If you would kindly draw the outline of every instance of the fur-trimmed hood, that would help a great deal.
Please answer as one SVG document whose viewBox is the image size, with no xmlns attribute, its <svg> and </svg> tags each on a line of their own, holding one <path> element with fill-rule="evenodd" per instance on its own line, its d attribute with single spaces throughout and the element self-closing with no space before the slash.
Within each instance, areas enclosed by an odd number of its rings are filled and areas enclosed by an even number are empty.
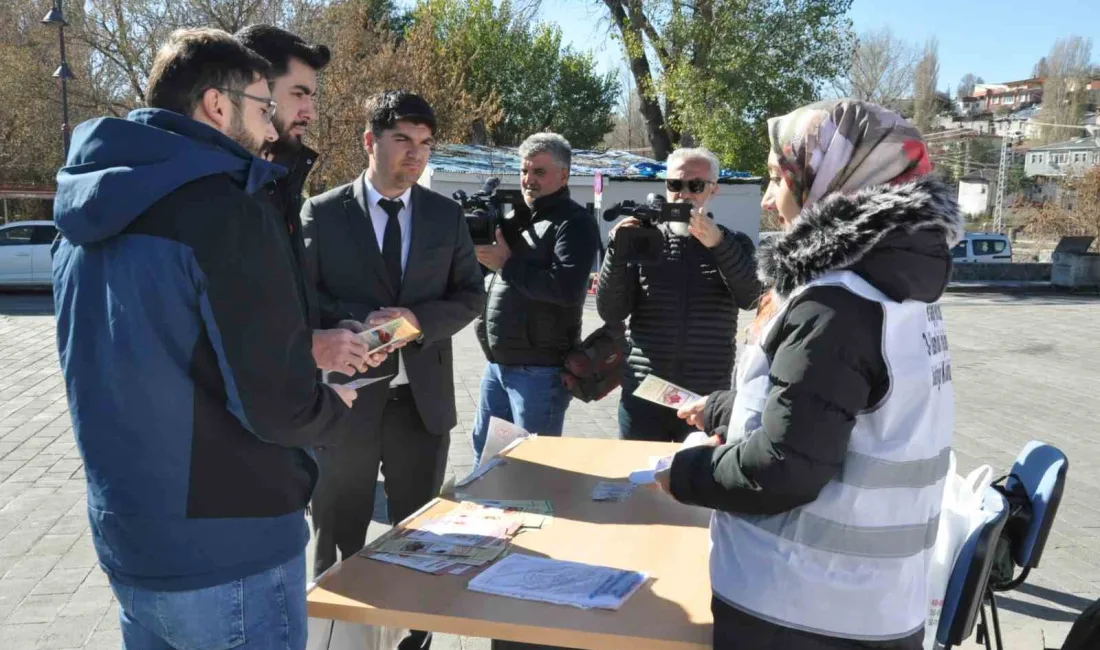
<svg viewBox="0 0 1100 650">
<path fill-rule="evenodd" d="M 868 188 L 853 194 L 835 193 L 804 210 L 787 233 L 762 244 L 758 252 L 759 277 L 767 285 L 772 286 L 780 298 L 786 298 L 795 289 L 831 271 L 853 270 L 895 300 L 915 299 L 930 302 L 936 300 L 943 293 L 951 272 L 950 248 L 964 235 L 963 221 L 952 193 L 941 180 L 926 177 L 917 181 L 895 186 L 885 185 Z"/>
</svg>

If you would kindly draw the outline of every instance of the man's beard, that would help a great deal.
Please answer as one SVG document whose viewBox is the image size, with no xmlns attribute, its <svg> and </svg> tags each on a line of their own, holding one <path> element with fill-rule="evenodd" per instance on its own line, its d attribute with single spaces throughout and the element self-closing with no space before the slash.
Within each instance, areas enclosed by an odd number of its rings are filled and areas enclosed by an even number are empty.
<svg viewBox="0 0 1100 650">
<path fill-rule="evenodd" d="M 245 128 L 241 111 L 238 110 L 233 113 L 230 124 L 230 128 L 228 136 L 254 155 L 258 156 L 263 152 L 264 141 L 255 139 Z"/>
<path fill-rule="evenodd" d="M 303 145 L 301 136 L 289 135 L 288 131 L 295 126 L 305 126 L 305 123 L 293 123 L 285 124 L 276 120 L 273 124 L 279 137 L 275 142 L 269 142 L 264 144 L 264 153 L 269 153 L 272 157 L 276 159 L 296 154 L 302 149 Z"/>
</svg>

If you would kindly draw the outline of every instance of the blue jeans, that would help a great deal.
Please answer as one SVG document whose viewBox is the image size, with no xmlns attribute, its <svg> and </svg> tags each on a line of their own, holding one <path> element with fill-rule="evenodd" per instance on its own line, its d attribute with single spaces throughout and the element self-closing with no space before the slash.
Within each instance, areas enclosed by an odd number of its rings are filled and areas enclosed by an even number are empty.
<svg viewBox="0 0 1100 650">
<path fill-rule="evenodd" d="M 123 650 L 305 650 L 307 633 L 305 551 L 288 562 L 261 573 L 228 583 L 191 591 L 153 591 L 132 587 L 111 581 L 111 586 L 118 600 Z"/>
<path fill-rule="evenodd" d="M 560 436 L 563 429 L 565 414 L 572 396 L 560 379 L 561 368 L 544 366 L 503 366 L 488 362 L 482 379 L 479 403 L 472 434 L 475 456 L 479 459 L 484 448 L 491 416 L 511 422 L 529 432 L 541 435 Z"/>
</svg>

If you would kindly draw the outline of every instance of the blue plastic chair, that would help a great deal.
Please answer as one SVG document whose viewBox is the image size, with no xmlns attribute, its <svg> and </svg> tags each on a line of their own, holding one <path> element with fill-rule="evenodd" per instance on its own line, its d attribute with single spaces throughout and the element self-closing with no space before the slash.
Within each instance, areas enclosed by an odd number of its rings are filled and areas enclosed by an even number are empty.
<svg viewBox="0 0 1100 650">
<path fill-rule="evenodd" d="M 1006 495 L 1009 511 L 1001 543 L 1004 548 L 997 554 L 1004 557 L 1001 565 L 1011 564 L 1023 569 L 1016 578 L 1001 582 L 992 579 L 988 585 L 986 598 L 991 610 L 992 628 L 984 621 L 979 629 L 979 642 L 985 641 L 988 649 L 990 630 L 994 635 L 998 650 L 1004 650 L 995 593 L 1012 590 L 1024 583 L 1032 569 L 1038 566 L 1062 499 L 1069 462 L 1063 452 L 1055 447 L 1038 441 L 1029 441 L 1019 454 L 1001 490 Z M 1003 572 L 1011 575 L 1012 567 L 1008 566 Z"/>
<path fill-rule="evenodd" d="M 993 585 L 994 591 L 1005 591 L 1013 589 L 1025 581 L 1031 569 L 1038 566 L 1057 513 L 1062 497 L 1069 463 L 1063 452 L 1055 447 L 1038 441 L 1032 441 L 1026 444 L 1018 456 L 1005 483 L 1005 493 L 1025 495 L 1030 504 L 1030 516 L 1011 517 L 1008 533 L 1012 562 L 1023 570 L 1017 578 L 1002 585 Z"/>
<path fill-rule="evenodd" d="M 990 487 L 984 499 L 983 511 L 986 517 L 969 535 L 962 545 L 949 579 L 936 635 L 937 644 L 946 650 L 959 645 L 971 636 L 980 615 L 983 627 L 988 630 L 985 609 L 985 604 L 989 594 L 988 583 L 997 543 L 1008 517 L 1008 507 L 1004 495 Z M 990 650 L 989 637 L 985 635 L 985 647 Z"/>
</svg>

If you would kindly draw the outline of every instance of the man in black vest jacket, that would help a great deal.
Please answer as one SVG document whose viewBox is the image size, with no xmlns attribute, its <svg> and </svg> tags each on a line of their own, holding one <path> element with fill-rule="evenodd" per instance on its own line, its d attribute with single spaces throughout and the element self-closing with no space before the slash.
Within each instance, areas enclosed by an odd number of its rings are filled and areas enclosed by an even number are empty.
<svg viewBox="0 0 1100 650">
<path fill-rule="evenodd" d="M 300 216 L 306 179 L 318 159 L 318 153 L 303 144 L 303 137 L 316 115 L 318 73 L 330 62 L 330 48 L 321 44 L 310 44 L 297 35 L 270 25 L 257 24 L 243 28 L 235 36 L 242 44 L 262 56 L 271 64 L 268 80 L 277 109 L 272 121 L 278 136 L 277 140 L 267 144 L 264 157 L 288 169 L 287 176 L 268 184 L 258 196 L 264 199 L 265 207 L 281 224 L 296 274 L 296 288 L 306 321 L 312 330 L 313 355 L 319 369 L 347 374 L 366 370 L 365 349 L 353 332 L 342 328 L 322 329 L 316 289 L 307 280 L 304 266 L 305 254 Z"/>
<path fill-rule="evenodd" d="M 730 386 L 735 354 L 738 309 L 750 309 L 760 294 L 751 238 L 717 225 L 705 210 L 708 202 L 718 190 L 719 163 L 714 154 L 704 149 L 679 149 L 668 158 L 667 199 L 671 202 L 691 202 L 694 207 L 690 224 L 660 224 L 665 243 L 661 263 L 650 265 L 627 264 L 615 251 L 614 236 L 618 228 L 638 227 L 638 220 L 628 217 L 615 226 L 598 281 L 597 306 L 600 316 L 609 323 L 628 320 L 632 347 L 628 360 L 629 372 L 625 373 L 619 412 L 620 436 L 625 439 L 659 441 L 682 441 L 694 427 L 677 417 L 676 411 L 636 398 L 632 393 L 649 373 L 703 396 Z"/>
<path fill-rule="evenodd" d="M 488 295 L 484 312 L 477 322 L 477 335 L 488 361 L 482 382 L 479 407 L 475 417 L 473 442 L 477 456 L 481 456 L 491 417 L 497 417 L 540 435 L 561 435 L 571 395 L 559 379 L 565 356 L 580 340 L 582 315 L 590 276 L 600 244 L 599 227 L 586 209 L 570 199 L 568 185 L 571 157 L 571 146 L 561 135 L 540 133 L 531 136 L 520 146 L 522 195 L 532 214 L 528 221 L 513 214 L 498 231 L 496 245 L 477 246 L 478 261 L 493 273 L 486 276 Z"/>
</svg>

